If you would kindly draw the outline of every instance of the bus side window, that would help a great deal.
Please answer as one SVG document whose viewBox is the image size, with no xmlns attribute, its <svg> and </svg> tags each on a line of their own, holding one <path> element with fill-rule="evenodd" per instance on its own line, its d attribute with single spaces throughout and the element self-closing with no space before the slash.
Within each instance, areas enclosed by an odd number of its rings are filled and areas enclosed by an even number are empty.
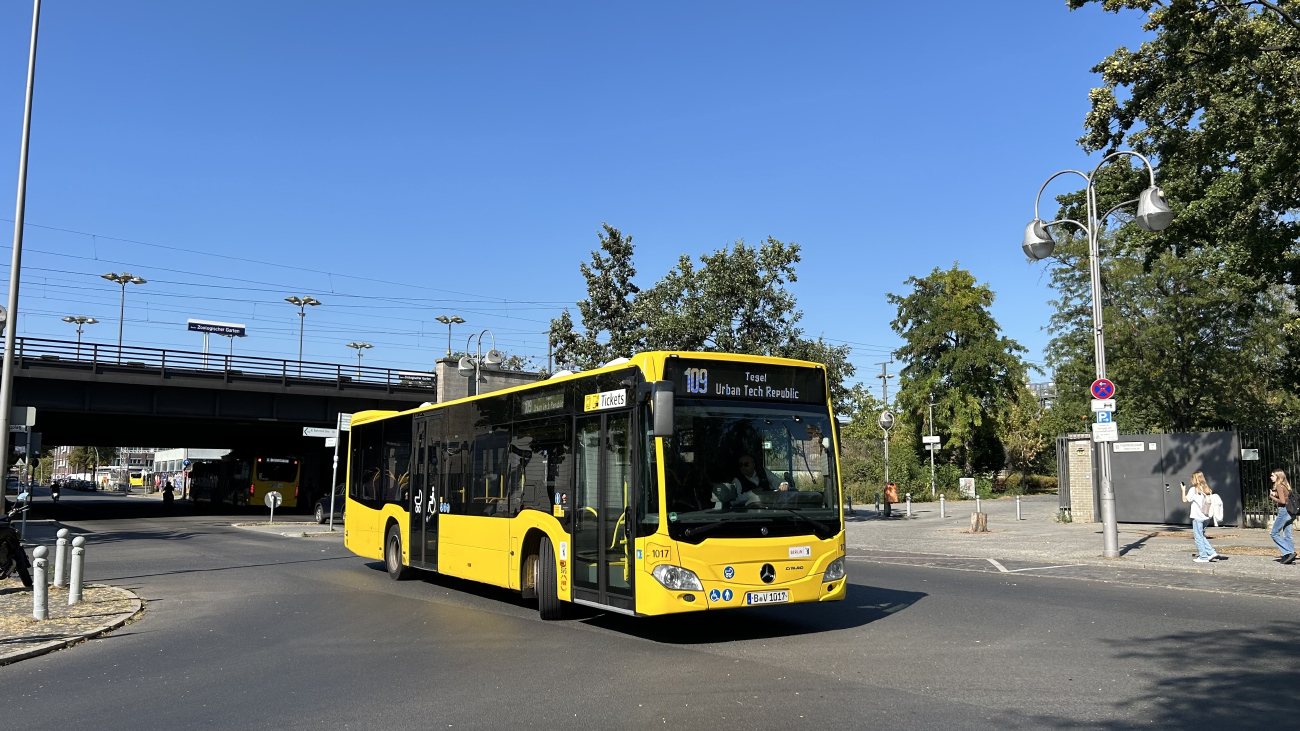
<svg viewBox="0 0 1300 731">
<path fill-rule="evenodd" d="M 353 498 L 371 507 L 375 506 L 378 492 L 378 483 L 381 471 L 380 458 L 380 451 L 382 432 L 382 423 L 355 426 L 351 431 L 352 453 L 352 483 L 349 489 Z"/>
<path fill-rule="evenodd" d="M 412 438 L 412 418 L 408 415 L 403 417 L 396 417 L 383 422 L 384 436 L 381 468 L 382 502 L 401 505 L 406 508 L 409 497 Z"/>
</svg>

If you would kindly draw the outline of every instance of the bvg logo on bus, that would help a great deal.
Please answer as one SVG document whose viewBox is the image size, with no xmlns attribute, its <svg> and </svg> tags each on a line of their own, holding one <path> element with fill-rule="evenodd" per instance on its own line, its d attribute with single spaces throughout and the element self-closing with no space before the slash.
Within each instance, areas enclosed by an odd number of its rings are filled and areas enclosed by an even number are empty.
<svg viewBox="0 0 1300 731">
<path fill-rule="evenodd" d="M 625 388 L 620 390 L 603 392 L 587 395 L 584 398 L 584 411 L 588 412 L 623 407 L 627 405 L 627 392 Z"/>
<path fill-rule="evenodd" d="M 687 392 L 702 394 L 707 393 L 708 377 L 707 369 L 697 368 L 689 368 L 684 371 Z"/>
</svg>

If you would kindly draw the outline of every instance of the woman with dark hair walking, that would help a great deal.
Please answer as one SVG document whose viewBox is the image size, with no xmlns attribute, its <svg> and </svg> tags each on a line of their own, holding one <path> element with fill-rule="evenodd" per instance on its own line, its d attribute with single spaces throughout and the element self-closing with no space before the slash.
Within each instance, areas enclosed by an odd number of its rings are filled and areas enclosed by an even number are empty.
<svg viewBox="0 0 1300 731">
<path fill-rule="evenodd" d="M 1270 498 L 1278 507 L 1276 517 L 1270 533 L 1271 537 L 1281 552 L 1280 563 L 1287 564 L 1294 563 L 1296 556 L 1292 534 L 1292 524 L 1295 519 L 1288 510 L 1288 505 L 1291 495 L 1292 489 L 1286 476 L 1282 470 L 1278 469 L 1271 473 L 1270 478 L 1273 484 L 1270 493 Z"/>
</svg>

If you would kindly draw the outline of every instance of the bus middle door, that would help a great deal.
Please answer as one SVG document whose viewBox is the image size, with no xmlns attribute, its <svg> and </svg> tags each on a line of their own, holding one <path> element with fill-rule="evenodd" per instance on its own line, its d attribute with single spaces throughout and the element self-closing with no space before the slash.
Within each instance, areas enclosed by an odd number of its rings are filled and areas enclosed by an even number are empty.
<svg viewBox="0 0 1300 731">
<path fill-rule="evenodd" d="M 628 611 L 633 610 L 632 561 L 633 540 L 628 519 L 632 484 L 632 467 L 630 449 L 631 415 L 629 411 L 623 411 L 577 418 L 576 491 L 572 526 L 574 599 Z"/>
</svg>

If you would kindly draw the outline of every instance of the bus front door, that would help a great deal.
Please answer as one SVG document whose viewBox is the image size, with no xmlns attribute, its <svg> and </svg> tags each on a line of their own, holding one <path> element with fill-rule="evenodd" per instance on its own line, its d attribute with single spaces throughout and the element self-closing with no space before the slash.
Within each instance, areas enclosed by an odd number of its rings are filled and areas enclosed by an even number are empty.
<svg viewBox="0 0 1300 731">
<path fill-rule="evenodd" d="M 423 565 L 426 569 L 437 570 L 438 524 L 441 503 L 439 485 L 439 456 L 442 445 L 442 413 L 436 411 L 430 418 L 416 423 L 418 448 L 417 455 L 418 464 L 416 472 L 421 494 L 421 511 L 412 511 L 412 521 L 420 521 L 421 527 L 412 526 L 412 547 L 419 543 L 423 551 Z"/>
<path fill-rule="evenodd" d="M 633 611 L 632 563 L 631 556 L 633 542 L 628 523 L 632 474 L 630 448 L 630 412 L 623 411 L 577 419 L 576 491 L 573 518 L 573 568 L 574 600 Z"/>
</svg>

